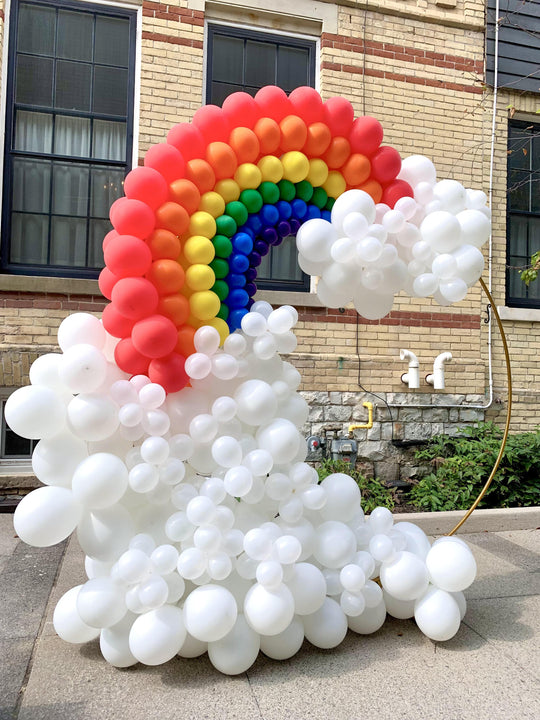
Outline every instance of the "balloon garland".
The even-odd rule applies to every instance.
[[[300,429],[307,419],[308,405],[298,393],[300,373],[279,355],[295,351],[297,310],[253,300],[260,257],[290,234],[296,234],[300,264],[307,273],[320,276],[317,291],[324,304],[338,307],[351,301],[366,318],[384,317],[399,291],[447,304],[461,300],[484,268],[480,248],[490,234],[485,195],[448,180],[438,181],[430,160],[415,155],[402,162],[396,150],[382,146],[382,127],[373,117],[354,118],[351,104],[339,97],[324,102],[311,88],[300,88],[289,95],[269,86],[252,97],[240,92],[229,97],[221,108],[206,106],[196,112],[192,123],[174,126],[166,142],[149,149],[144,164],[125,177],[125,196],[110,208],[114,229],[104,240],[105,267],[100,277],[100,289],[109,300],[101,322],[92,315],[74,314],[63,320],[57,336],[62,353],[43,355],[31,366],[29,386],[18,390],[6,401],[5,419],[23,437],[40,438],[32,457],[33,472],[44,485],[23,498],[14,516],[15,530],[24,541],[41,547],[60,542],[75,530],[86,557],[87,582],[65,593],[54,612],[54,629],[67,642],[81,643],[98,638],[104,658],[114,666],[159,665],[177,655],[188,658],[207,653],[214,667],[229,675],[246,671],[261,651],[275,660],[293,657],[305,639],[320,648],[337,647],[349,629],[361,634],[376,632],[387,615],[415,619],[421,631],[437,642],[456,634],[466,607],[463,591],[473,582],[477,567],[467,544],[452,536],[430,543],[421,529],[405,521],[394,524],[390,511],[380,507],[364,518],[358,486],[347,474],[333,474],[319,483],[316,471],[305,462],[307,450]]]

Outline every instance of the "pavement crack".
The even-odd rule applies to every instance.
[[[258,700],[256,696],[252,685],[250,679],[248,672],[245,673],[247,679],[250,690],[256,705],[259,712],[259,717],[263,720],[265,720],[264,719]]]

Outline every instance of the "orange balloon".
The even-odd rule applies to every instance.
[[[245,127],[237,127],[232,130],[229,140],[230,145],[236,155],[239,164],[246,163],[253,163],[258,159],[260,152],[260,145],[258,137],[253,130]]]
[[[234,175],[238,162],[235,154],[232,148],[227,143],[221,142],[213,142],[208,145],[206,152],[206,158],[214,171],[216,180],[228,178]]]
[[[153,284],[160,294],[166,295],[172,293],[177,292],[183,288],[185,279],[185,274],[181,265],[175,261],[170,259],[161,259],[153,262],[151,267],[146,276]]]
[[[175,349],[175,351],[187,358],[187,357],[195,352],[194,340],[193,340],[196,330],[195,328],[190,325],[183,325],[178,331],[178,340]]]
[[[371,164],[368,158],[364,155],[357,153],[352,153],[341,169],[342,174],[346,181],[348,186],[356,186],[366,182],[370,176],[371,168]]]
[[[315,157],[320,158],[323,153],[328,149],[332,138],[331,132],[327,125],[321,122],[316,122],[309,125],[307,129],[307,139],[302,151],[307,156],[311,158]]]
[[[280,146],[283,153],[295,150],[301,150],[307,139],[307,128],[305,123],[301,118],[296,115],[287,115],[280,123],[281,139]]]
[[[174,260],[178,259],[181,249],[181,243],[178,237],[173,233],[165,229],[155,229],[148,239],[147,243],[151,251],[153,260],[168,258]]]
[[[190,160],[186,165],[186,178],[196,185],[199,191],[203,194],[212,190],[216,182],[215,174],[213,169],[209,163],[205,160],[196,158],[197,159]]]
[[[373,180],[369,180],[369,181],[359,186],[358,189],[362,190],[369,194],[372,198],[375,203],[379,203],[381,199],[383,194],[383,190],[381,185],[377,181]]]
[[[334,169],[341,168],[350,155],[350,146],[349,142],[345,137],[337,136],[332,139],[328,148],[322,157],[330,169]]]
[[[177,203],[169,201],[160,206],[156,211],[156,227],[166,229],[172,231],[175,235],[180,235],[188,229],[190,218],[186,209]]]
[[[260,143],[260,151],[262,155],[272,154],[278,149],[281,138],[281,132],[278,123],[274,120],[267,117],[263,117],[255,123],[254,131]]]
[[[185,208],[190,215],[195,212],[198,208],[200,200],[200,194],[199,190],[195,184],[189,180],[185,179],[178,179],[171,183],[170,186],[171,199],[172,199]]]
[[[179,327],[185,324],[190,314],[190,309],[188,299],[183,295],[176,293],[177,294],[166,295],[160,298],[156,312],[165,316],[172,320],[175,325]]]

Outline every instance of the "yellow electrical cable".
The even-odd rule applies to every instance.
[[[507,374],[508,396],[506,422],[500,449],[496,461],[486,482],[478,496],[464,516],[452,530],[447,535],[452,536],[467,520],[483,498],[490,486],[492,482],[502,458],[509,431],[511,417],[512,397],[512,381],[510,359],[506,337],[495,303],[491,294],[482,278],[480,278],[480,283],[491,305],[491,310],[495,317],[500,333],[505,357]]]

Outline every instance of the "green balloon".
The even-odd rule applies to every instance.
[[[335,198],[329,197],[326,203],[325,208],[326,210],[331,211],[336,201]]]
[[[264,204],[275,204],[280,198],[280,192],[278,186],[274,183],[266,181],[259,186],[258,190],[262,197]]]
[[[211,289],[218,296],[221,301],[225,300],[229,293],[229,288],[227,283],[223,280],[217,280]]]
[[[232,244],[229,238],[228,238],[223,235],[216,235],[212,240],[215,250],[216,256],[219,258],[226,258],[230,256],[232,252]]]
[[[278,182],[278,186],[281,199],[289,202],[295,198],[296,194],[296,189],[293,183],[288,180],[284,179]]]
[[[321,209],[324,208],[328,199],[328,196],[326,192],[322,187],[317,187],[314,191],[311,202]]]
[[[216,279],[223,279],[228,275],[229,271],[229,265],[227,261],[220,258],[216,258],[208,264],[209,266],[214,272]]]
[[[263,205],[263,199],[258,191],[254,189],[246,189],[241,192],[239,201],[244,204],[249,214],[253,214],[259,212]]]
[[[304,180],[296,184],[296,197],[300,198],[306,203],[310,202],[314,192],[314,188],[310,182],[306,180]]]
[[[227,321],[229,314],[229,310],[228,306],[222,303],[220,308],[216,316],[217,317],[223,319],[221,320]]]
[[[225,210],[226,214],[232,217],[238,227],[243,225],[247,221],[248,217],[248,211],[246,207],[242,202],[238,201],[233,201],[228,203],[227,204]]]
[[[237,225],[234,219],[230,215],[226,214],[217,218],[216,221],[217,234],[224,235],[229,238],[233,236],[237,230]]]

